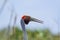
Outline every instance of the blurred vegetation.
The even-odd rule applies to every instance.
[[[56,35],[52,35],[48,29],[47,29],[43,31],[39,30],[41,31],[35,30],[36,31],[27,30],[28,38],[28,40],[59,40],[60,36]],[[22,30],[16,27],[13,29],[15,29],[13,34],[13,31],[10,31],[9,39],[12,40],[23,40],[23,34]],[[7,29],[2,29],[4,30],[0,30],[0,40],[7,40],[7,36],[8,38],[7,33]]]

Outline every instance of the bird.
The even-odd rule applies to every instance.
[[[21,24],[21,25],[23,32],[23,40],[28,40],[28,38],[26,30],[25,25],[29,25],[27,24],[32,21],[39,23],[42,23],[43,25],[43,21],[32,17],[31,16],[23,15],[20,22]]]

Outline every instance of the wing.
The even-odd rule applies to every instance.
[[[25,24],[22,18],[21,21],[21,26],[23,31],[25,31]]]
[[[27,40],[28,39],[27,34],[25,27],[25,24],[22,18],[21,20],[21,24],[23,32],[24,38],[23,36],[23,40]]]

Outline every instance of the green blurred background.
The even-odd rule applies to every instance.
[[[32,31],[27,29],[26,31],[27,31],[28,36],[28,40],[59,40],[60,38],[60,36],[59,35],[55,35],[51,34],[49,30],[48,29],[42,30],[38,30],[40,31],[36,30]],[[5,28],[1,30],[0,31],[0,40],[23,40],[23,34],[22,30],[16,27],[15,26],[13,31],[13,27],[11,31],[10,29],[9,36],[8,36],[7,30],[9,30]]]

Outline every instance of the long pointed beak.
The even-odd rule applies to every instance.
[[[31,17],[30,21],[39,22],[37,23],[42,23],[43,25],[43,21],[41,20],[37,20],[39,19],[33,18]]]

